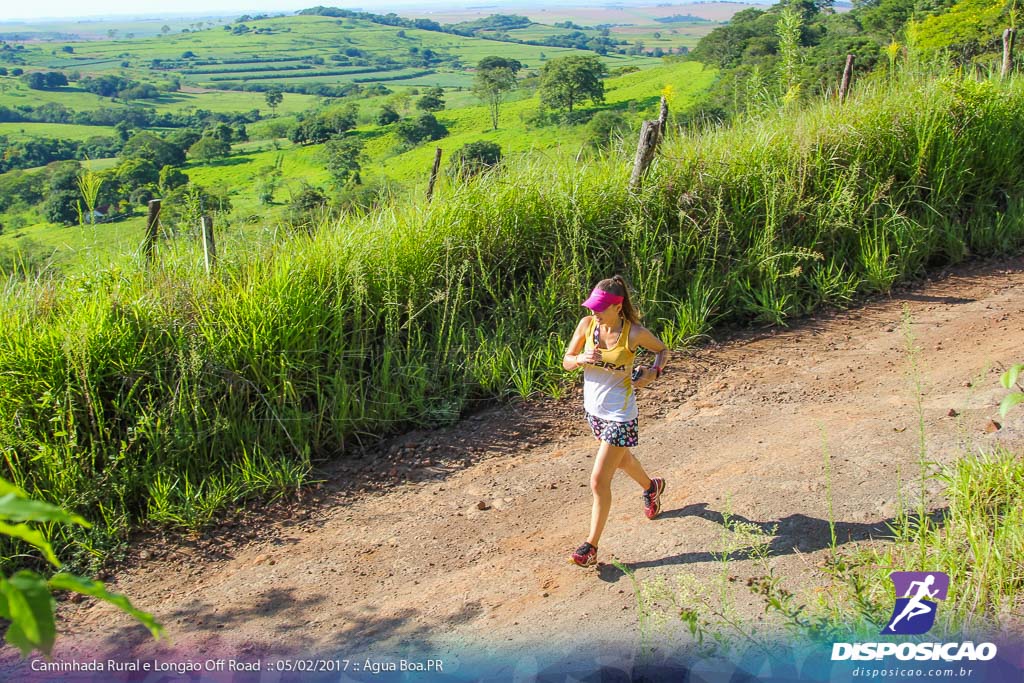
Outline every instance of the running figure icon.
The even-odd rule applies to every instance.
[[[949,576],[941,572],[893,572],[890,576],[896,590],[897,598],[891,620],[883,630],[882,634],[897,634],[908,635],[926,633],[934,624],[937,608],[936,600],[945,600],[948,592]]]
[[[928,575],[924,581],[911,582],[909,587],[912,592],[915,586],[918,587],[916,595],[912,596],[907,603],[903,611],[886,627],[890,630],[894,630],[895,625],[905,617],[909,620],[915,617],[932,612],[935,608],[935,604],[930,602],[925,605],[924,598],[933,598],[938,594],[938,590],[932,591],[928,589],[933,585],[935,580],[933,575]]]

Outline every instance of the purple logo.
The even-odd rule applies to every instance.
[[[948,593],[949,579],[947,574],[940,572],[891,572],[890,578],[895,588],[896,600],[893,613],[887,625],[882,631],[882,635],[917,635],[926,633],[934,624],[937,608],[936,600],[946,600]]]

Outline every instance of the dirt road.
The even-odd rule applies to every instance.
[[[591,500],[588,484],[595,444],[581,418],[579,392],[563,400],[533,402],[482,412],[449,429],[409,434],[372,455],[331,468],[321,489],[301,504],[249,512],[199,539],[153,540],[133,549],[133,566],[112,578],[112,585],[164,622],[171,642],[154,645],[140,627],[104,604],[64,604],[58,659],[98,650],[128,655],[180,651],[249,655],[277,651],[353,653],[415,647],[437,652],[461,646],[521,648],[540,642],[556,650],[582,643],[636,644],[638,621],[631,581],[612,566],[585,571],[567,563],[567,556],[586,536]],[[912,371],[915,366],[923,392],[922,406],[928,458],[946,464],[968,450],[1024,441],[1024,410],[987,432],[1003,394],[997,378],[1007,364],[1024,360],[1024,259],[965,267],[915,288],[849,310],[795,322],[787,329],[752,332],[675,356],[663,381],[642,393],[640,458],[650,473],[666,477],[665,514],[651,522],[642,515],[639,488],[621,472],[613,486],[615,500],[598,559],[625,562],[642,581],[686,573],[717,587],[722,567],[712,554],[722,546],[724,513],[778,528],[770,547],[774,569],[798,595],[812,590],[819,580],[817,568],[829,543],[827,494],[830,490],[840,544],[878,537],[897,510],[900,482],[908,505],[918,496],[919,416]],[[758,603],[738,580],[732,600],[753,620],[762,613]],[[742,578],[762,573],[750,560],[733,560],[728,571]],[[912,362],[903,320],[905,309],[917,354]],[[831,487],[826,486],[825,450],[831,456]]]

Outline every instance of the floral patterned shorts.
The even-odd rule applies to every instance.
[[[614,446],[627,447],[637,446],[639,442],[638,429],[638,418],[625,422],[610,421],[599,418],[587,412],[586,417],[595,437]]]

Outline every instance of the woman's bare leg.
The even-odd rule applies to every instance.
[[[590,532],[587,541],[597,548],[612,504],[611,482],[616,471],[621,465],[622,458],[628,453],[628,448],[613,446],[606,442],[602,441],[598,450],[591,478],[591,488],[594,496],[592,510]]]
[[[625,453],[618,467],[624,471],[645,490],[651,489],[651,478],[649,477],[639,461],[627,447]]]

